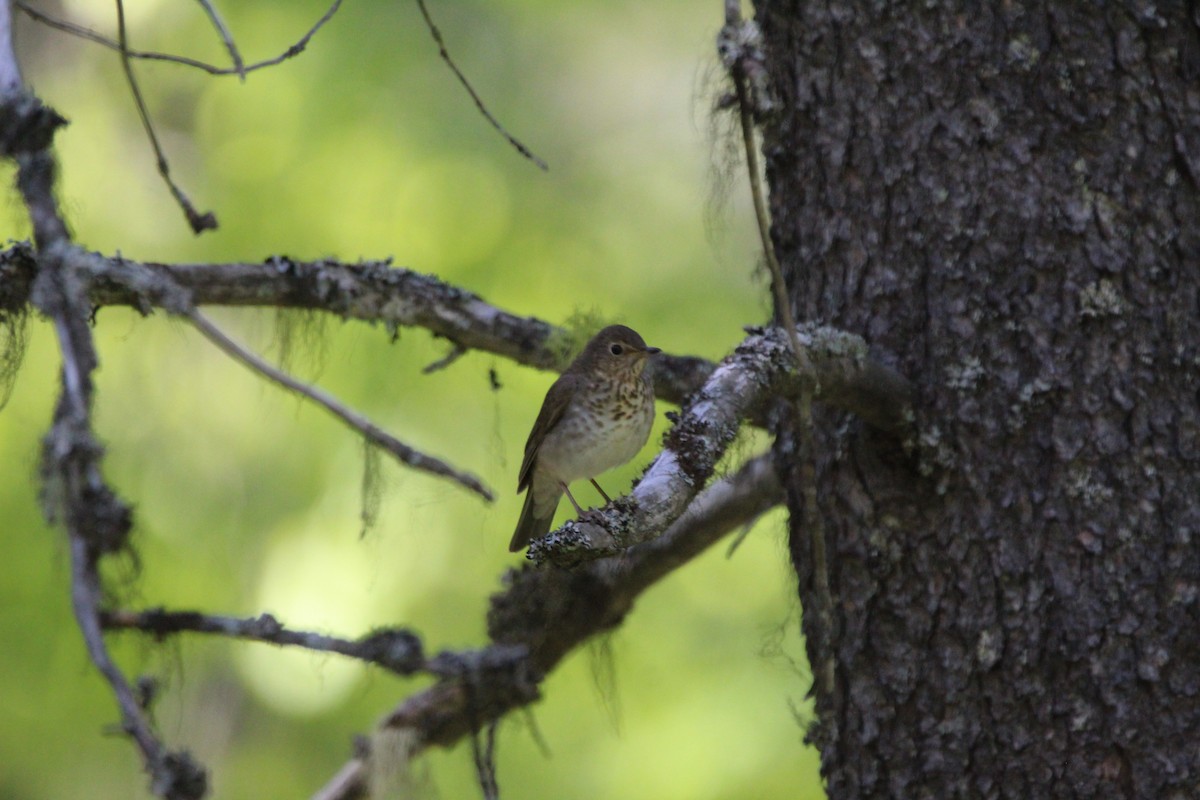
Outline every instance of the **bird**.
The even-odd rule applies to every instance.
[[[587,477],[607,502],[612,502],[594,477],[633,458],[647,441],[654,417],[654,389],[645,371],[649,358],[662,350],[648,346],[638,333],[625,325],[611,325],[597,333],[549,389],[527,440],[518,480],[518,492],[527,491],[522,511],[508,549],[517,551],[548,532],[561,497],[565,493],[579,515],[584,513],[569,490],[570,483]]]

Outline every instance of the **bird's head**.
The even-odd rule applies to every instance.
[[[590,340],[578,360],[606,372],[615,373],[632,372],[640,375],[651,355],[661,352],[659,348],[647,346],[642,337],[635,330],[623,325],[612,325],[603,329]]]

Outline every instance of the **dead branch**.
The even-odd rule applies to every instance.
[[[125,305],[140,309],[159,304],[149,295],[156,291],[155,276],[165,277],[188,292],[193,304],[312,309],[394,327],[421,327],[463,348],[484,351],[539,369],[561,369],[565,364],[553,343],[566,335],[561,329],[538,319],[516,315],[492,305],[473,293],[430,276],[379,261],[350,264],[329,260],[304,262],[276,256],[263,263],[173,264],[145,263],[90,254],[97,277],[90,285],[89,298],[96,306]],[[859,364],[828,385],[822,385],[817,401],[850,412],[879,429],[904,437],[911,425],[910,388],[904,376],[862,351]],[[717,366],[706,359],[664,354],[650,364],[657,398],[680,405],[707,381]],[[20,309],[26,302],[35,271],[31,248],[19,244],[0,251],[0,311]],[[752,410],[750,421],[765,426],[765,419]],[[137,273],[127,277],[115,273],[117,266]]]
[[[197,0],[201,5],[229,54],[233,69],[244,82],[246,74],[245,64],[233,37],[223,19],[210,0]],[[127,54],[127,50],[122,51]]]
[[[725,534],[754,519],[783,499],[770,458],[763,455],[701,493],[689,509],[660,537],[613,557],[596,561],[576,570],[526,568],[509,574],[507,590],[493,597],[488,619],[493,644],[482,652],[498,648],[507,653],[515,647],[525,649],[524,669],[489,672],[490,681],[469,684],[463,679],[446,679],[404,701],[379,723],[379,731],[399,732],[410,745],[408,757],[432,746],[449,746],[470,733],[537,698],[536,683],[570,652],[594,635],[618,625],[643,591],[705,550]],[[363,798],[372,768],[371,752],[349,761],[316,796],[324,800]],[[390,754],[378,753],[373,756],[386,760]]]
[[[544,171],[548,170],[547,163],[531,151],[527,146],[510,134],[489,110],[471,84],[450,55],[439,29],[432,19],[424,0],[416,0],[430,34],[439,49],[439,54],[472,99],[477,109],[498,133],[502,135],[516,151]]]
[[[64,523],[70,552],[72,608],[91,661],[111,687],[119,709],[122,729],[137,745],[154,794],[172,800],[192,800],[206,793],[206,772],[184,751],[172,752],[160,741],[129,683],[109,654],[99,622],[101,583],[98,565],[103,556],[126,549],[132,512],[107,485],[100,470],[103,449],[93,435],[91,417],[92,375],[98,363],[89,325],[91,305],[87,298],[87,277],[78,273],[68,255],[73,248],[54,196],[55,163],[48,151],[54,132],[65,121],[14,85],[0,97],[0,138],[5,156],[14,157],[18,167],[17,183],[34,228],[38,266],[30,291],[30,301],[53,323],[62,360],[60,393],[51,428],[44,441],[42,457],[43,505],[49,520]],[[9,38],[0,36],[0,64],[15,64]],[[11,9],[9,3],[0,3],[0,29],[9,30]],[[10,77],[20,74],[3,70]]]
[[[125,48],[127,55],[132,59],[164,61],[198,69],[215,76],[236,75],[246,74],[281,63],[302,53],[315,35],[334,15],[344,0],[334,0],[323,16],[298,40],[278,55],[243,67],[240,72],[236,67],[221,67],[184,56],[166,53]],[[122,50],[120,43],[84,27],[49,15],[33,7],[23,0],[14,0],[13,5],[31,18],[49,27],[87,40],[118,52]]]
[[[209,320],[193,308],[183,313],[202,334],[228,355],[269,380],[294,392],[319,405],[360,433],[373,445],[386,451],[402,463],[428,473],[451,479],[490,502],[494,501],[494,493],[476,476],[454,467],[440,459],[422,452],[402,442],[360,414],[347,407],[331,395],[280,370],[233,340]]]
[[[776,402],[795,399],[815,385],[836,395],[860,384],[866,374],[878,369],[868,358],[866,345],[859,337],[831,328],[803,325],[795,334],[803,349],[808,371],[799,369],[785,333],[777,328],[755,331],[719,365],[703,386],[691,396],[664,439],[664,450],[646,471],[632,493],[566,524],[529,546],[528,557],[537,563],[551,562],[563,567],[608,555],[653,538],[681,515],[711,476],[712,471],[746,418],[766,415]]]
[[[211,211],[202,213],[197,210],[183,191],[171,177],[169,163],[158,139],[155,129],[132,66],[128,45],[123,0],[117,0],[118,44],[123,69],[142,124],[155,154],[157,170],[184,213],[193,232],[198,234],[204,231],[218,228],[215,215]]]
[[[357,640],[286,628],[273,615],[265,614],[252,618],[241,618],[207,614],[194,611],[173,611],[157,608],[139,611],[121,609],[101,611],[100,618],[102,629],[111,631],[134,630],[148,634],[159,640],[182,633],[200,633],[285,646],[293,646],[317,652],[330,652],[377,665],[399,675],[408,676],[424,671],[433,672],[432,663],[424,656],[420,637],[405,628],[379,629]]]
[[[161,308],[171,314],[186,318],[208,339],[230,356],[269,380],[294,392],[324,408],[362,436],[372,446],[382,449],[404,465],[453,481],[491,502],[495,494],[479,478],[436,457],[423,452],[403,442],[323,390],[305,383],[282,371],[236,342],[195,308],[191,290],[175,281],[173,274],[141,263],[118,258],[107,259],[72,246],[64,250],[62,257],[70,262],[73,271],[84,278],[89,290],[101,286],[120,287],[134,298],[131,303],[146,314],[153,308]],[[0,251],[0,311],[20,309],[21,304],[16,298],[23,296],[28,300],[39,269],[36,257],[28,246],[19,245],[7,251]]]

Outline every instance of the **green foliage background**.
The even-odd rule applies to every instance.
[[[218,213],[220,230],[194,238],[159,178],[114,52],[19,20],[18,47],[28,84],[72,122],[60,135],[61,200],[79,242],[98,251],[160,261],[257,261],[269,256],[379,258],[438,275],[502,307],[560,323],[581,312],[628,323],[669,352],[721,357],[767,312],[743,182],[729,178],[729,144],[708,114],[719,88],[713,42],[722,9],[688,2],[430,2],[449,46],[495,114],[552,166],[544,174],[516,155],[488,126],[438,57],[414,3],[349,1],[303,55],[241,82],[169,64],[139,62],[137,70],[177,178],[199,207]],[[423,331],[402,331],[396,343],[383,328],[311,316],[223,310],[213,313],[237,338],[289,365],[413,444],[483,476],[501,495],[491,507],[453,486],[383,463],[384,495],[377,527],[360,540],[361,446],[342,426],[233,364],[181,322],[104,308],[94,329],[101,358],[96,413],[109,481],[135,506],[139,562],[111,565],[117,603],[249,615],[270,612],[289,625],[355,636],[381,625],[412,625],[431,651],[481,645],[487,597],[518,558],[505,550],[520,505],[513,489],[525,436],[552,377],[476,352],[430,377],[419,371],[447,350]],[[570,660],[548,680],[532,716],[551,753],[543,754],[520,716],[502,725],[498,749],[499,782],[507,797],[623,798],[822,798],[815,753],[802,744],[808,683],[780,512],[766,516],[731,560],[718,548],[650,592],[618,634]],[[134,748],[105,729],[117,719],[113,700],[87,661],[69,609],[67,556],[61,532],[47,527],[36,502],[38,445],[52,412],[59,362],[50,328],[34,318],[26,361],[0,421],[0,545],[7,558],[0,584],[0,797],[69,799],[146,796]],[[156,719],[171,747],[185,746],[210,767],[215,797],[303,797],[329,778],[383,711],[423,685],[326,657],[195,637],[160,645],[127,634],[110,640],[128,671],[157,675],[165,684]],[[222,61],[222,49],[195,3],[128,0],[132,46]],[[220,3],[249,62],[282,52],[322,14],[326,0]],[[426,795],[478,797],[467,746],[420,762]],[[45,7],[106,34],[116,30],[112,4],[73,0]],[[0,239],[30,234],[18,195],[10,188],[0,206]],[[625,491],[656,449],[662,419],[641,458],[603,481],[610,492]],[[748,436],[739,457],[766,445]]]

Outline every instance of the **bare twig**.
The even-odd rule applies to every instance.
[[[446,368],[451,365],[468,352],[467,348],[458,343],[454,343],[448,353],[441,358],[429,364],[422,369],[422,373],[428,375]]]
[[[311,796],[310,800],[346,800],[364,797],[367,791],[362,760],[357,758],[347,762],[331,780],[315,794]]]
[[[93,42],[118,52],[123,51],[120,43],[82,26],[50,16],[31,6],[23,0],[15,0],[14,5],[31,18],[50,27]],[[343,0],[334,0],[331,6],[303,37],[277,56],[245,66],[241,72],[246,74],[281,63],[303,52],[312,38],[335,14]],[[174,63],[202,70],[210,74],[220,76],[240,74],[238,69],[218,66],[184,56],[157,52],[126,49],[125,51],[130,58],[145,60],[155,60]]]
[[[493,500],[493,494],[478,478],[404,444],[360,414],[349,409],[330,395],[297,379],[240,345],[196,309],[189,288],[176,282],[171,274],[140,263],[118,258],[107,259],[72,248],[67,253],[73,269],[93,281],[122,285],[137,296],[137,308],[160,307],[172,314],[187,318],[199,331],[229,355],[271,380],[319,404],[363,435],[368,445],[385,450],[404,464],[457,482],[488,500]],[[0,278],[6,277],[4,251],[0,251]]]
[[[496,649],[523,642],[528,648],[527,662],[534,674],[545,674],[587,639],[618,624],[642,592],[719,540],[724,534],[757,517],[781,501],[782,493],[769,457],[755,458],[733,475],[717,482],[698,496],[692,506],[661,537],[575,571],[527,569],[510,576],[510,588],[493,598],[488,626]],[[531,702],[528,690],[518,685],[520,673],[515,671],[487,684],[477,684],[469,691],[460,680],[446,679],[404,701],[380,723],[380,729],[409,731],[415,742],[410,756],[432,746],[450,746],[482,725]],[[314,798],[325,800],[349,800],[364,797],[371,765],[369,756],[350,760]]]
[[[164,152],[159,142],[133,69],[128,47],[123,0],[116,0],[118,27],[118,42],[122,65],[142,123],[154,151],[158,170],[173,196],[182,209],[193,232],[198,234],[206,230],[216,229],[217,223],[215,215],[211,212],[199,213],[188,198],[170,176],[170,168]]]
[[[522,155],[544,171],[548,170],[548,165],[544,160],[537,156],[525,145],[508,132],[487,108],[464,74],[455,63],[448,51],[440,31],[432,19],[426,6],[425,0],[416,0],[431,35],[439,49],[439,54],[471,97],[479,111],[496,130]]]
[[[161,608],[141,611],[123,610],[107,610],[100,613],[100,625],[107,630],[138,630],[160,639],[185,632],[211,634],[278,645],[294,646],[318,652],[331,652],[377,665],[404,677],[429,669],[419,637],[407,629],[380,629],[358,640],[353,640],[311,632],[287,629],[273,615],[265,614],[252,618],[241,618],[213,615],[190,611],[167,611]]]
[[[232,62],[233,69],[244,82],[246,74],[244,62],[231,33],[213,4],[208,0],[197,0],[203,8],[224,44]]]
[[[439,459],[421,452],[401,442],[360,414],[348,408],[326,392],[307,384],[284,372],[234,341],[197,310],[191,309],[183,313],[202,334],[227,354],[272,381],[303,396],[319,405],[365,436],[371,443],[384,449],[401,462],[417,469],[450,479],[469,489],[490,502],[494,500],[493,492],[475,476],[455,468]]]

